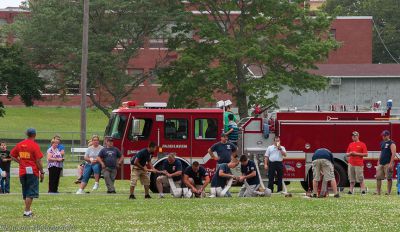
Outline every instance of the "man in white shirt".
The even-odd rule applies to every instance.
[[[277,182],[278,188],[277,192],[281,192],[282,190],[282,183],[284,167],[283,164],[283,158],[286,157],[286,151],[284,147],[280,145],[280,139],[277,135],[274,139],[274,144],[268,147],[265,154],[264,165],[265,170],[268,171],[268,176],[269,180],[268,187],[273,193],[273,189],[275,177],[277,177]]]

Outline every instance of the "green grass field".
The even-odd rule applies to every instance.
[[[25,228],[45,228],[45,226],[65,226],[60,228],[70,231],[318,231],[398,231],[400,198],[396,195],[388,196],[374,196],[370,193],[366,196],[355,195],[349,196],[342,194],[342,198],[336,199],[332,197],[325,199],[304,199],[299,184],[292,184],[288,186],[290,191],[295,193],[292,198],[285,198],[281,195],[274,195],[270,198],[228,198],[184,199],[174,199],[169,196],[165,199],[158,199],[156,194],[152,194],[153,199],[143,199],[143,190],[139,189],[136,200],[128,200],[129,181],[116,181],[117,195],[104,195],[105,187],[102,179],[100,188],[97,192],[84,195],[74,195],[77,186],[72,184],[74,177],[62,177],[60,191],[64,193],[57,195],[47,195],[47,180],[40,185],[41,197],[33,203],[34,218],[26,219],[22,217],[23,207],[20,192],[20,186],[16,178],[12,178],[12,195],[0,195],[0,231]],[[374,187],[374,182],[368,182],[369,187]],[[88,189],[92,187],[93,181],[91,179]],[[237,192],[239,188],[234,188],[232,192]]]
[[[34,127],[38,132],[38,139],[51,139],[54,134],[59,133],[66,140],[76,139],[79,140],[80,122],[80,108],[52,107],[6,107],[6,116],[0,119],[0,138],[23,138],[27,128]],[[108,120],[106,116],[101,111],[92,109],[87,109],[87,130],[90,136],[90,132],[95,133],[104,133]]]

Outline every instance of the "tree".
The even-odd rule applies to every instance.
[[[396,0],[364,0],[360,1],[342,0],[328,0],[323,9],[330,14],[334,13],[338,15],[361,16],[373,16],[374,29],[373,44],[373,63],[400,63],[400,42],[399,38],[400,24],[400,1]]]
[[[178,52],[178,59],[159,71],[158,75],[162,85],[160,91],[166,92],[170,94],[169,102],[171,106],[180,107],[197,107],[199,101],[213,101],[213,95],[217,92],[230,94],[236,101],[241,118],[247,116],[249,106],[256,104],[267,107],[276,105],[277,93],[287,86],[294,93],[299,94],[303,91],[324,89],[327,83],[326,78],[310,74],[307,70],[316,68],[315,63],[319,61],[323,61],[331,50],[337,47],[337,43],[327,36],[331,21],[326,13],[318,12],[312,18],[308,8],[303,8],[300,1],[262,0],[221,1],[207,0],[191,0],[190,3],[198,7],[198,12],[188,15],[187,24],[177,25],[175,37],[169,39],[169,48]],[[261,71],[261,75],[251,75],[255,67]],[[195,36],[186,36],[188,31],[194,31]]]
[[[88,87],[89,97],[94,105],[104,112],[109,118],[111,109],[119,107],[125,97],[151,75],[145,74],[132,75],[127,73],[127,68],[133,65],[133,58],[138,56],[148,38],[167,34],[169,23],[182,12],[180,1],[170,0],[136,1],[124,0],[90,0],[89,54],[88,69]],[[30,50],[30,60],[42,68],[56,70],[58,74],[55,84],[63,94],[67,93],[67,86],[78,84],[80,72],[82,20],[83,8],[81,1],[37,0],[29,3],[30,15],[19,19],[14,26],[14,30],[24,47]],[[96,95],[99,90],[112,98],[112,104],[100,102]],[[165,56],[161,54],[157,64],[163,64]]]
[[[7,94],[8,98],[11,99],[18,95],[19,95],[21,99],[27,106],[31,106],[34,104],[34,100],[41,100],[41,92],[44,88],[44,81],[39,78],[37,72],[29,66],[24,57],[23,51],[20,47],[13,45],[5,45],[0,47],[0,94]],[[0,117],[4,116],[5,112],[3,103],[0,101]]]

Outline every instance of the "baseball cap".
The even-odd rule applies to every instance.
[[[224,133],[221,133],[221,137],[227,137],[228,135]]]
[[[385,130],[380,134],[383,136],[389,136],[390,134],[391,133],[387,130]]]
[[[35,135],[36,134],[36,130],[33,128],[29,128],[28,130],[27,128],[26,134],[29,135]]]
[[[111,136],[105,136],[105,140],[108,141],[112,141],[115,139]]]
[[[357,131],[353,131],[352,134],[352,136],[359,136],[359,133]]]

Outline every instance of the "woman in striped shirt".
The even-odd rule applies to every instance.
[[[58,149],[58,146],[59,140],[55,139],[51,139],[51,146],[48,150],[47,153],[47,157],[48,165],[47,165],[49,172],[49,186],[48,193],[58,193],[58,189],[60,177],[62,171],[63,163],[64,159],[61,153]]]

